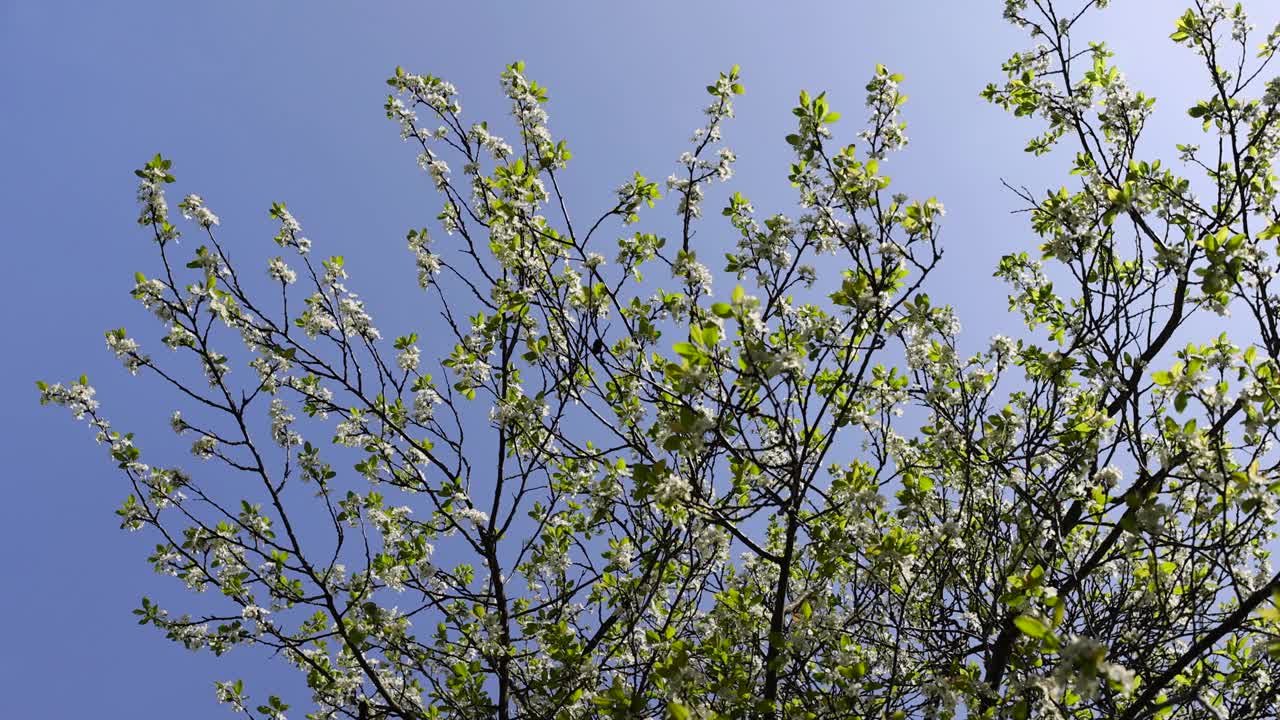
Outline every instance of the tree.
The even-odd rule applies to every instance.
[[[1280,415],[1280,301],[1272,288],[1280,226],[1273,164],[1280,145],[1280,81],[1261,78],[1280,48],[1280,27],[1257,45],[1242,8],[1201,0],[1177,19],[1172,40],[1204,59],[1205,97],[1187,112],[1202,125],[1207,147],[1179,144],[1180,170],[1149,157],[1139,141],[1155,100],[1129,88],[1104,45],[1074,40],[1077,23],[1103,0],[1067,12],[1049,0],[1007,0],[1004,15],[1037,43],[1011,57],[986,99],[1046,124],[1027,151],[1070,161],[1070,185],[1043,193],[1017,189],[1043,253],[1006,255],[997,269],[1026,328],[972,355],[959,351],[955,313],[923,292],[940,259],[941,203],[892,193],[879,164],[906,141],[899,76],[879,65],[867,86],[868,125],[854,145],[836,145],[826,95],[801,93],[790,143],[799,214],[763,217],[737,192],[720,212],[736,240],[724,268],[742,284],[715,295],[706,244],[693,241],[709,184],[730,179],[735,158],[720,136],[742,86],[736,66],[709,85],[707,115],[665,186],[678,220],[672,240],[633,227],[662,196],[661,184],[636,174],[618,188],[614,205],[588,222],[575,222],[556,179],[572,156],[547,125],[547,91],[516,62],[501,74],[518,134],[512,144],[463,118],[453,85],[397,68],[386,108],[439,190],[444,243],[417,228],[406,239],[437,319],[417,334],[384,340],[348,281],[341,256],[316,263],[300,225],[282,202],[271,207],[284,257],[266,263],[270,284],[233,263],[215,216],[195,194],[179,203],[203,245],[183,244],[165,199],[172,165],[159,155],[138,172],[141,216],[161,259],[154,276],[139,274],[132,294],[161,320],[174,360],[154,358],[119,328],[106,341],[128,370],[149,374],[183,404],[171,421],[203,462],[184,468],[146,464],[133,436],[110,427],[87,381],[39,385],[42,398],[88,421],[133,489],[118,512],[123,527],[155,534],[154,569],[217,597],[216,610],[173,613],[144,598],[137,616],[192,650],[265,645],[305,675],[316,718],[905,718],[909,717],[1272,718],[1280,707],[1280,577],[1269,564],[1280,490],[1274,446]],[[254,703],[240,680],[217,683],[218,698],[253,717],[282,717],[288,706],[276,697]],[[1201,336],[1195,318],[1235,311],[1248,337]],[[842,266],[841,277],[820,277],[814,262]]]

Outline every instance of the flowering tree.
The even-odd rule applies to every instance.
[[[443,243],[423,229],[407,233],[420,284],[440,317],[419,336],[381,337],[337,256],[317,262],[298,222],[282,202],[271,206],[284,256],[266,262],[268,279],[234,264],[216,217],[195,194],[179,203],[199,241],[182,241],[165,199],[172,165],[158,156],[139,171],[140,224],[151,232],[160,261],[132,292],[165,326],[166,358],[150,356],[120,328],[106,342],[128,369],[175,389],[172,425],[202,462],[184,468],[146,463],[132,436],[110,427],[86,381],[40,385],[41,397],[88,421],[133,489],[118,511],[123,527],[155,534],[154,568],[211,597],[180,613],[143,598],[138,617],[192,650],[265,645],[305,676],[314,718],[905,718],[909,717],[1272,718],[1280,707],[1280,578],[1268,564],[1280,488],[1273,445],[1280,416],[1280,302],[1272,288],[1280,223],[1273,163],[1280,145],[1280,81],[1260,82],[1280,47],[1280,27],[1257,46],[1242,9],[1199,0],[1177,20],[1173,41],[1203,58],[1205,97],[1190,110],[1209,142],[1179,145],[1180,170],[1142,156],[1138,140],[1155,101],[1128,87],[1103,45],[1072,40],[1079,19],[1102,0],[1065,12],[1050,0],[1008,0],[1005,15],[1039,44],[1012,57],[986,99],[1047,124],[1027,151],[1073,150],[1070,185],[1043,194],[1020,190],[1044,256],[1007,255],[997,268],[1027,329],[970,356],[957,350],[955,315],[922,292],[939,259],[939,202],[890,193],[879,163],[906,143],[898,76],[879,66],[867,86],[870,121],[854,145],[836,145],[826,96],[801,93],[790,143],[799,214],[762,216],[737,192],[720,212],[736,240],[724,269],[740,285],[716,294],[705,248],[693,249],[708,185],[730,179],[735,158],[720,136],[741,87],[736,66],[710,85],[706,117],[664,188],[677,216],[671,238],[633,228],[664,191],[639,173],[619,186],[611,208],[576,222],[557,180],[572,156],[547,125],[547,91],[516,62],[501,74],[517,134],[509,145],[484,122],[468,124],[449,82],[396,69],[386,109],[440,192]],[[235,681],[217,683],[218,698],[252,717],[283,717],[288,704]],[[1200,336],[1194,317],[1231,310],[1248,337]],[[841,277],[821,278],[812,263],[841,266]]]

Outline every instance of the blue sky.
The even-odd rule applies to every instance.
[[[276,678],[281,672],[263,653],[241,652],[224,661],[189,653],[135,624],[129,612],[143,593],[164,598],[181,594],[145,566],[148,538],[119,532],[112,511],[126,491],[82,426],[37,405],[32,381],[90,375],[109,414],[151,446],[174,442],[165,428],[170,408],[157,386],[130,378],[103,346],[102,330],[148,323],[128,294],[133,273],[152,262],[150,240],[135,226],[134,169],[159,150],[174,159],[181,192],[200,192],[223,219],[223,235],[232,245],[265,247],[274,231],[265,211],[273,200],[287,201],[323,254],[345,254],[355,288],[387,328],[406,328],[420,307],[403,232],[433,222],[436,204],[427,179],[383,112],[384,80],[396,65],[450,79],[461,89],[465,118],[499,120],[505,110],[496,78],[505,63],[523,58],[532,77],[551,87],[551,125],[576,154],[566,178],[579,215],[596,211],[634,170],[665,179],[700,116],[705,84],[733,63],[740,63],[747,91],[724,135],[739,157],[734,185],[766,213],[791,210],[785,142],[798,89],[828,90],[846,141],[857,131],[865,81],[877,61],[904,75],[911,146],[887,167],[897,186],[916,196],[935,195],[946,204],[945,260],[929,291],[937,301],[957,304],[971,348],[993,332],[1016,332],[1016,320],[1005,313],[1004,288],[989,277],[1001,253],[1035,246],[1000,178],[1038,190],[1067,182],[1061,159],[1037,161],[1020,151],[1034,126],[1014,121],[976,96],[1025,38],[1000,20],[1000,3],[947,0],[787,3],[511,3],[349,2],[97,3],[48,0],[0,0],[0,234],[9,271],[3,308],[8,350],[0,355],[0,424],[8,466],[0,554],[5,569],[0,614],[9,624],[0,647],[0,717],[226,717],[213,701],[212,680],[235,676]],[[1182,5],[1160,0],[1120,0],[1091,27],[1114,46],[1132,84],[1160,98],[1148,148],[1152,156],[1174,161],[1173,144],[1200,134],[1183,111],[1192,103],[1194,58],[1165,40]]]

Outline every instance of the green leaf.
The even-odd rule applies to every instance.
[[[718,326],[713,325],[708,325],[701,330],[701,338],[703,346],[712,347],[719,343],[720,333]]]
[[[700,353],[699,349],[691,343],[687,342],[678,342],[673,345],[673,351],[683,357],[694,357],[699,355]]]
[[[1049,633],[1049,627],[1042,621],[1030,615],[1021,615],[1014,619],[1015,624],[1024,634],[1037,639],[1044,639]]]

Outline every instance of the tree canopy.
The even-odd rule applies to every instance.
[[[960,351],[956,313],[927,294],[930,275],[944,271],[941,202],[897,191],[882,167],[907,142],[902,77],[878,65],[866,85],[867,121],[848,145],[835,139],[846,122],[823,94],[800,93],[790,145],[796,208],[765,214],[738,192],[705,218],[708,187],[731,181],[736,155],[725,142],[744,82],[736,65],[708,84],[706,114],[665,182],[623,172],[611,208],[585,215],[560,190],[571,147],[549,127],[547,90],[517,61],[502,72],[511,140],[492,123],[464,118],[457,89],[443,78],[395,69],[385,109],[439,192],[438,223],[406,234],[426,308],[420,334],[382,336],[339,255],[323,259],[284,202],[271,204],[281,256],[246,264],[201,196],[188,194],[170,211],[173,164],[159,154],[137,172],[141,224],[157,255],[131,291],[164,328],[155,356],[122,328],[107,332],[107,344],[130,372],[148,377],[197,462],[155,465],[132,434],[111,426],[87,380],[39,385],[41,402],[63,405],[90,425],[131,488],[118,512],[122,526],[156,540],[148,562],[201,596],[173,610],[144,597],[137,618],[193,651],[264,647],[304,676],[311,698],[278,698],[252,678],[217,682],[217,699],[252,717],[530,719],[619,718],[1274,718],[1280,706],[1280,576],[1271,565],[1280,487],[1275,441],[1280,414],[1280,297],[1273,291],[1280,223],[1274,163],[1280,146],[1280,82],[1266,71],[1280,49],[1280,30],[1256,33],[1241,6],[1198,0],[1175,21],[1171,41],[1202,60],[1201,93],[1174,164],[1140,142],[1156,100],[1129,86],[1104,45],[1077,38],[1079,22],[1105,1],[1007,0],[1004,15],[1030,37],[981,96],[1039,125],[1025,150],[1063,165],[1062,187],[1010,190],[1038,240],[994,269],[1009,288],[1009,331],[975,354]],[[1231,314],[1244,335],[1203,334],[1199,317]],[[654,232],[657,204],[675,208],[674,232]]]

